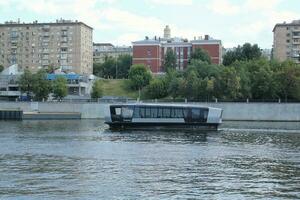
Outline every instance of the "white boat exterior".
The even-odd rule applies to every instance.
[[[157,103],[153,104],[145,103],[137,103],[133,104],[114,104],[109,106],[109,114],[105,117],[105,121],[111,128],[124,129],[135,129],[154,128],[182,128],[203,129],[216,130],[218,126],[222,123],[222,109],[198,105],[192,104],[165,104]]]

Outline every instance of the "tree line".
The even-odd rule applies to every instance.
[[[132,64],[132,56],[128,54],[129,55],[125,54],[126,55],[121,55],[116,58],[107,56],[104,58],[104,62],[102,63],[94,63],[93,66],[93,74],[99,77],[106,78],[110,78],[119,79],[128,78],[128,76],[129,70]]]
[[[176,57],[171,50],[167,52],[164,64],[166,75],[162,76],[152,76],[149,70],[144,65],[133,65],[129,72],[129,80],[133,89],[138,89],[142,90],[142,97],[151,99],[172,98],[186,98],[190,100],[201,101],[210,101],[216,98],[230,101],[250,99],[262,100],[281,99],[282,101],[293,100],[300,101],[300,66],[292,61],[289,60],[282,62],[274,60],[268,60],[262,56],[260,48],[256,45],[246,44],[239,46],[233,50],[226,53],[223,60],[223,65],[218,65],[212,64],[209,57],[206,52],[200,49],[196,51],[192,54],[187,68],[183,71],[176,71]]]
[[[50,93],[52,93],[54,98],[58,100],[60,100],[65,97],[68,93],[67,85],[67,81],[65,77],[59,76],[54,80],[53,81],[47,80],[46,75],[47,77],[47,72],[44,70],[40,70],[36,73],[32,73],[28,70],[25,70],[23,74],[20,77],[18,81],[20,89],[22,94],[26,93],[26,95],[28,99],[32,99],[36,101],[46,101],[49,97]]]

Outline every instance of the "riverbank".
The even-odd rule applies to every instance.
[[[226,121],[287,121],[296,122],[300,121],[300,103],[237,103],[227,102],[225,103],[199,103],[199,104],[207,106],[222,108],[223,110],[223,120]],[[21,110],[25,113],[29,112],[50,113],[80,113],[82,119],[103,119],[108,111],[108,103],[93,103],[63,102],[0,102],[0,109],[17,109]]]

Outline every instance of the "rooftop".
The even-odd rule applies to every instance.
[[[274,33],[275,28],[281,26],[300,26],[300,20],[293,20],[292,22],[288,23],[284,22],[282,23],[278,23],[274,26],[273,31]]]
[[[93,28],[82,22],[75,20],[76,21],[62,19],[58,19],[54,22],[45,22],[47,23],[42,22],[42,23],[37,20],[36,20],[31,23],[20,22],[20,19],[17,20],[19,21],[7,21],[4,23],[0,23],[0,27],[3,26],[7,27],[7,26],[11,27],[20,26],[33,26],[50,25],[48,26],[55,25],[83,25],[91,29],[93,29]]]

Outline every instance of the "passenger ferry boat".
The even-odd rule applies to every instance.
[[[213,130],[217,130],[218,126],[222,123],[222,109],[203,106],[192,104],[161,104],[157,103],[153,104],[141,103],[136,103],[134,104],[115,104],[109,106],[109,115],[105,117],[105,123],[109,125],[111,129],[158,129],[165,128],[170,129],[174,128],[178,129],[192,129]]]

